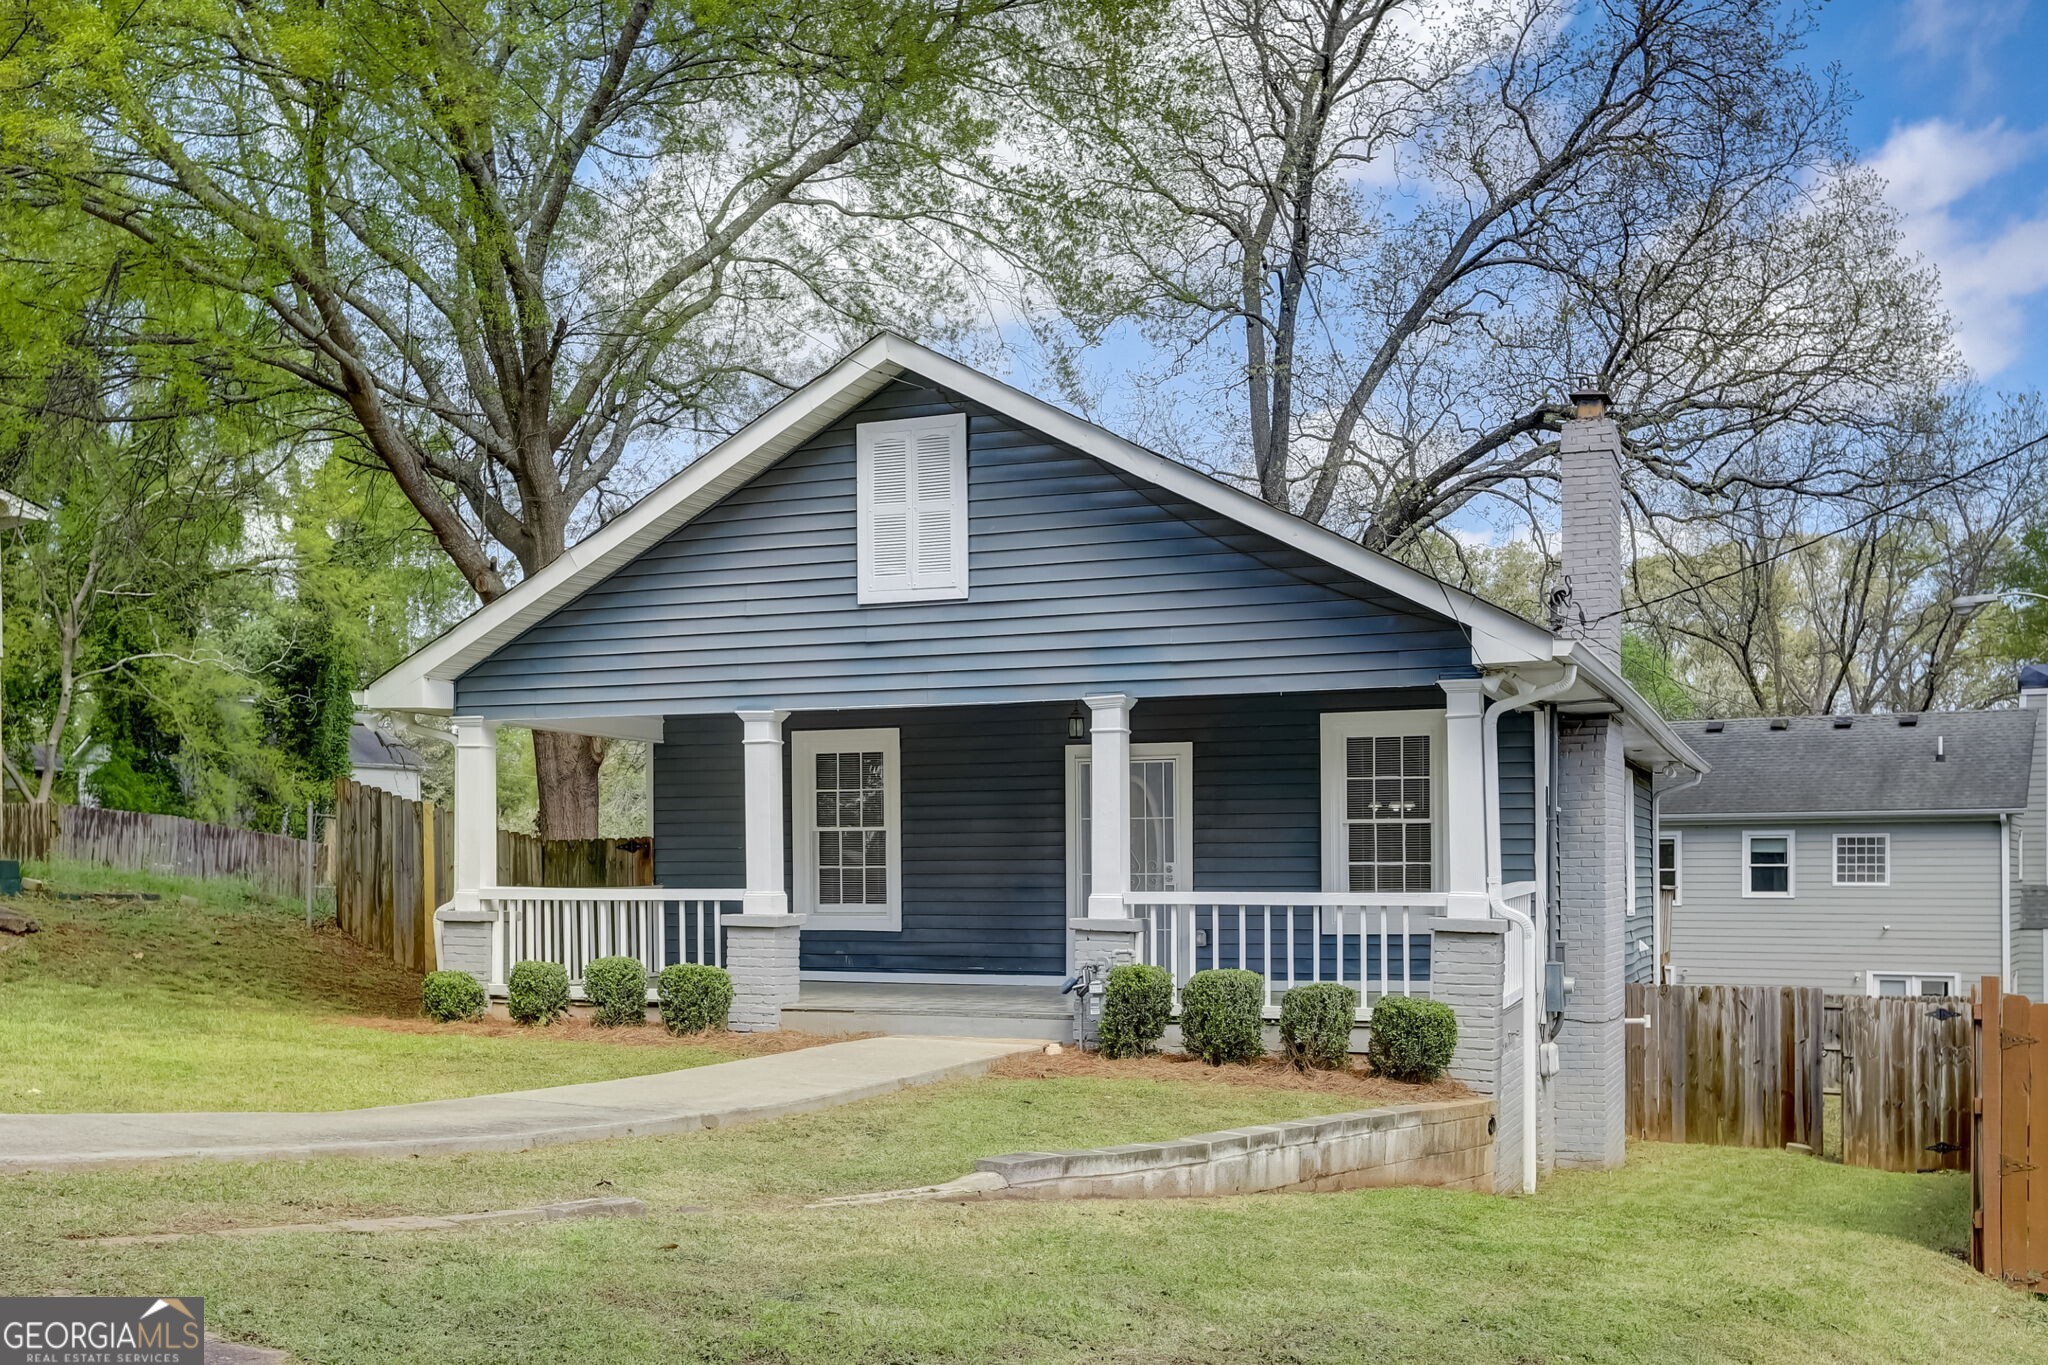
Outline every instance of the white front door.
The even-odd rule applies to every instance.
[[[1131,889],[1135,892],[1185,891],[1192,888],[1192,745],[1186,743],[1132,744],[1130,803]],[[1067,796],[1068,904],[1070,916],[1085,916],[1091,875],[1090,862],[1091,798],[1089,749],[1074,745],[1067,750]]]

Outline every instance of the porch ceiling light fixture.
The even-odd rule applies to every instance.
[[[1080,704],[1076,703],[1068,715],[1066,723],[1067,737],[1071,740],[1080,740],[1086,738],[1088,733],[1088,718]]]

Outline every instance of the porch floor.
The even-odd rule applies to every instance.
[[[788,1028],[819,1034],[874,1032],[903,1035],[1031,1039],[1066,1042],[1073,1038],[1073,1002],[1054,985],[1041,986],[833,981],[802,980],[798,1003],[783,1008],[783,1025]]]

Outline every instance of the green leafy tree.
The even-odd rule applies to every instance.
[[[575,535],[641,485],[648,453],[672,459],[830,336],[852,336],[883,322],[932,329],[951,313],[955,267],[932,233],[951,222],[953,170],[990,148],[1000,128],[988,96],[1015,83],[1058,29],[1087,22],[1097,7],[1082,0],[760,0],[672,7],[649,0],[455,0],[429,5],[409,0],[175,0],[142,8],[112,0],[66,0],[20,8],[0,68],[0,174],[27,203],[76,211],[129,234],[166,269],[242,299],[262,316],[234,351],[322,400],[324,420],[388,472],[463,579],[485,602],[557,559]],[[535,737],[543,829],[557,837],[593,834],[601,742],[544,732]]]

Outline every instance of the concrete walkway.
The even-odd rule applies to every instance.
[[[208,1113],[0,1115],[0,1172],[63,1170],[181,1158],[225,1160],[297,1159],[322,1156],[391,1157],[485,1151],[513,1151],[561,1143],[690,1131],[764,1120],[849,1103],[910,1086],[981,1073],[1001,1057],[1043,1046],[1031,1041],[925,1037],[878,1037],[646,1076],[453,1100],[324,1113]]]

